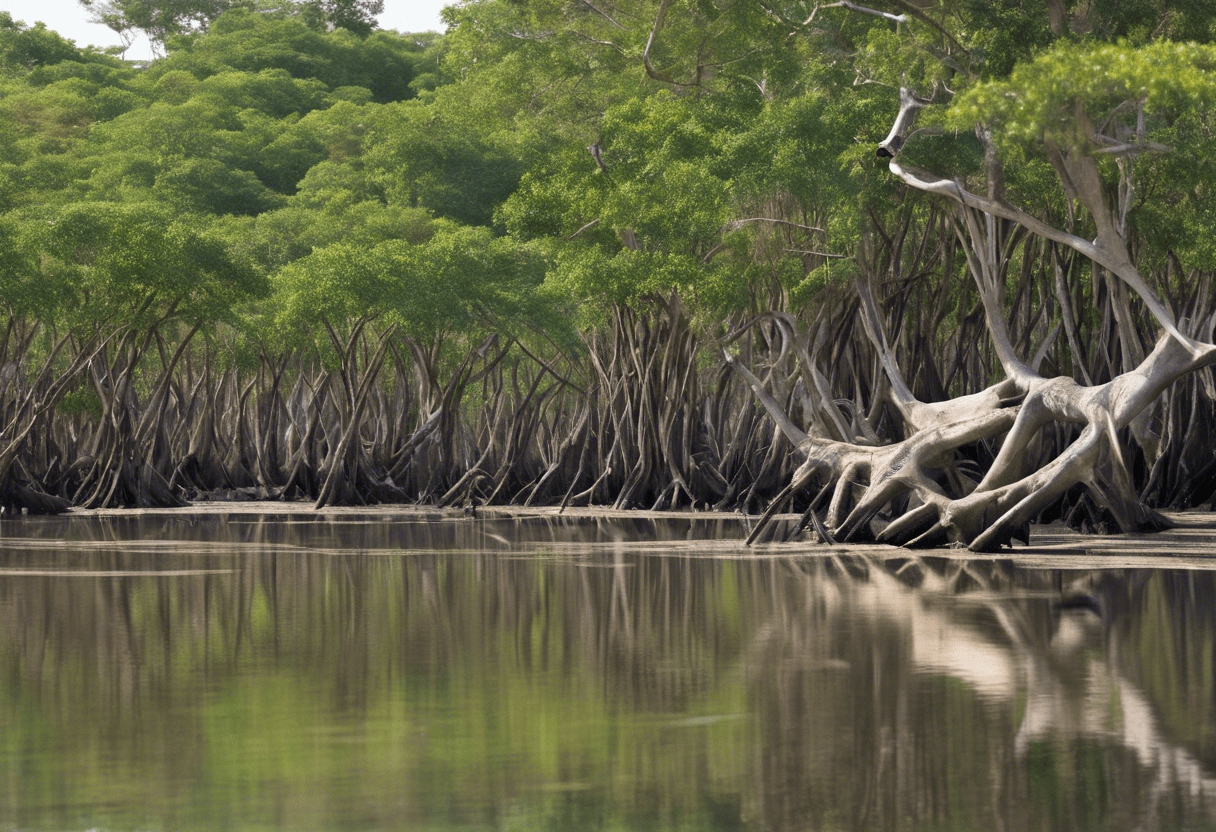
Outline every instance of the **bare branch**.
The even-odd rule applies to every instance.
[[[848,255],[837,254],[825,252],[806,250],[784,248],[780,250],[785,253],[793,253],[818,256],[833,259],[849,259]]]
[[[597,141],[586,148],[593,158],[599,170],[607,172],[607,168],[602,159],[602,153],[600,143]]]
[[[769,414],[783,434],[797,447],[802,448],[811,438],[788,417],[783,409],[764,388],[762,382],[745,366],[739,362],[735,358],[729,351],[723,350],[726,363],[736,369],[751,389],[759,402]]]
[[[1094,138],[1106,144],[1107,146],[1095,149],[1095,153],[1118,155],[1137,155],[1152,152],[1168,152],[1172,150],[1170,147],[1156,142],[1148,141],[1133,143],[1125,143],[1104,135],[1096,134]]]
[[[655,22],[649,34],[642,57],[645,70],[648,76],[655,80],[677,86],[699,86],[699,84],[678,82],[666,75],[659,73],[652,64],[650,55],[658,32],[663,26],[670,0],[662,0],[656,15]]]
[[[573,233],[564,239],[569,240],[573,240],[585,231],[586,231],[596,226],[601,220],[601,218],[597,218],[585,224]]]
[[[894,158],[899,152],[905,142],[910,128],[915,119],[918,110],[922,107],[932,103],[934,99],[926,99],[916,96],[908,87],[900,87],[900,108],[897,116],[886,138],[879,144],[876,154],[878,158]]]
[[[816,6],[809,16],[801,25],[806,26],[812,22],[821,9],[836,8],[844,8],[860,13],[872,15],[898,23],[903,23],[907,21],[907,15],[897,15],[858,5],[847,0],[839,0],[835,2]]]
[[[752,218],[741,219],[733,221],[724,227],[723,231],[728,232],[738,230],[748,223],[763,222],[787,226],[811,232],[826,233],[822,228],[804,225],[785,220],[773,218],[756,217]]]
[[[1019,223],[1035,234],[1069,247],[1111,271],[1138,294],[1158,321],[1173,337],[1193,351],[1197,348],[1196,342],[1182,334],[1178,329],[1171,314],[1156,297],[1135,268],[1127,259],[1126,252],[1110,252],[1105,247],[1055,228],[1025,212],[1002,201],[985,198],[965,190],[960,183],[920,170],[902,167],[893,157],[888,164],[891,172],[911,186],[924,192],[942,195],[962,204],[989,214]]]
[[[581,32],[574,32],[575,35],[586,42],[597,45],[605,46],[613,49],[622,55],[626,54],[622,48],[613,42],[595,39]]]
[[[622,26],[610,16],[586,0],[582,0],[583,4],[601,16],[613,25],[624,32],[625,28]]]

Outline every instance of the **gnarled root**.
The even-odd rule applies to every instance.
[[[1124,532],[1159,530],[1168,526],[1167,519],[1141,502],[1122,455],[1118,433],[1142,412],[1172,381],[1193,370],[1216,362],[1216,345],[1195,352],[1193,344],[1182,344],[1166,333],[1139,367],[1103,385],[1084,388],[1071,379],[1030,376],[1008,381],[968,398],[964,409],[945,402],[936,408],[941,418],[927,419],[903,441],[876,447],[815,438],[786,423],[782,427],[805,459],[752,534],[754,540],[767,520],[799,491],[817,479],[833,492],[822,525],[830,538],[844,542],[871,539],[907,546],[952,544],[990,552],[1019,539],[1029,543],[1029,524],[1073,486],[1081,484]],[[1025,474],[1031,441],[1050,423],[1081,425],[1080,435],[1053,460]],[[1001,448],[984,476],[976,484],[961,467],[961,447],[1002,436]],[[753,374],[741,365],[738,369],[762,405],[772,414],[780,408]],[[888,506],[896,516],[874,536],[870,524]],[[1019,405],[1009,385],[1026,396]]]
[[[912,505],[907,514],[919,516],[920,506],[944,506],[952,499],[941,483],[965,487],[975,482],[957,469],[959,447],[1007,433],[1015,422],[1020,407],[994,395],[974,402],[974,415],[951,422],[936,419],[904,440],[889,445],[871,446],[812,437],[793,425],[755,375],[739,364],[734,365],[760,401],[795,444],[804,461],[792,476],[790,483],[772,502],[749,537],[749,543],[759,538],[766,523],[797,493],[818,479],[832,494],[822,526],[829,537],[842,542],[875,539],[870,523],[889,505]]]

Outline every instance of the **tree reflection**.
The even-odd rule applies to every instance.
[[[838,829],[992,828],[1014,830],[1204,826],[1216,819],[1213,573],[1130,570],[1067,572],[1021,569],[1002,561],[884,560],[858,553],[747,558],[723,542],[729,521],[656,525],[654,521],[379,519],[350,514],[302,523],[298,517],[31,522],[6,526],[0,576],[0,716],[4,721],[0,816],[34,827],[213,826],[225,817],[269,825],[409,827],[421,826]]]
[[[906,828],[911,814],[923,823],[965,817],[987,820],[1002,829],[1081,828],[1174,828],[1186,818],[1209,825],[1216,810],[1216,783],[1210,765],[1213,698],[1210,677],[1200,683],[1194,669],[1212,661],[1211,621],[1172,614],[1179,576],[1163,572],[1090,572],[1063,579],[1059,573],[1017,570],[995,561],[908,562],[897,571],[863,557],[819,561],[794,571],[808,598],[800,614],[782,616],[759,642],[766,651],[752,658],[754,689],[775,714],[766,747],[778,750],[760,771],[754,788],[770,797],[773,790],[798,795],[798,802],[759,800],[769,828],[797,828],[799,816],[849,828]],[[770,671],[799,656],[838,673],[836,684],[821,682],[806,671],[788,678]],[[1189,735],[1173,736],[1164,729],[1170,711],[1186,711],[1198,719]],[[1192,602],[1213,597],[1211,574],[1184,577]],[[1138,680],[1145,673],[1156,674],[1162,701],[1154,701]],[[804,748],[828,745],[837,755],[805,757]],[[824,735],[839,725],[853,726],[852,737]],[[837,815],[841,805],[855,810],[846,820]],[[1187,655],[1160,653],[1165,643]],[[1088,604],[1060,603],[1083,594]]]

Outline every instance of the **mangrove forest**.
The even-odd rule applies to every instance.
[[[994,550],[1028,537],[1032,522],[1061,519],[1082,530],[1159,531],[1169,511],[1216,500],[1216,13],[1185,0],[837,0],[468,0],[445,9],[445,34],[377,30],[367,2],[85,2],[117,30],[148,32],[159,51],[150,63],[76,45],[43,26],[0,13],[0,500],[6,511],[177,506],[200,500],[310,500],[317,506],[416,503],[450,508],[491,504],[744,511],[753,542],[794,537]]]

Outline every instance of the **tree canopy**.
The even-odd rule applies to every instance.
[[[202,430],[161,437],[148,463],[171,489],[217,480],[331,495],[401,495],[401,483],[444,502],[485,489],[496,498],[610,500],[618,504],[752,505],[825,470],[819,441],[900,449],[967,406],[989,421],[961,433],[914,495],[876,487],[897,474],[869,471],[875,519],[950,496],[939,514],[959,542],[975,542],[966,497],[1023,482],[992,449],[1016,410],[1056,380],[1126,391],[1161,328],[1197,362],[1211,336],[1216,217],[1212,199],[1216,21],[1195,4],[1165,0],[1086,2],[805,3],[800,0],[474,0],[445,9],[445,35],[378,31],[379,0],[90,0],[87,11],[121,32],[146,31],[165,53],[140,67],[0,14],[0,266],[14,331],[54,333],[139,312],[143,326],[60,347],[63,372],[100,366],[91,349],[146,390],[127,404],[204,412],[195,366],[231,357],[233,379],[253,367],[265,431],[283,430],[278,467]],[[1095,518],[1136,489],[1161,504],[1182,504],[1216,488],[1216,475],[1183,472],[1182,409],[1169,394],[1139,416],[1108,402],[1099,452],[1112,458],[1092,506],[1071,491],[1061,498]],[[867,499],[837,485],[827,526],[860,535]],[[1043,469],[1098,419],[1096,405],[1042,446]],[[1201,374],[1186,395],[1216,408],[1216,388]],[[236,426],[256,411],[237,392]],[[413,467],[423,453],[451,477]],[[30,334],[27,359],[53,348]],[[113,388],[97,375],[93,392],[104,399]]]

